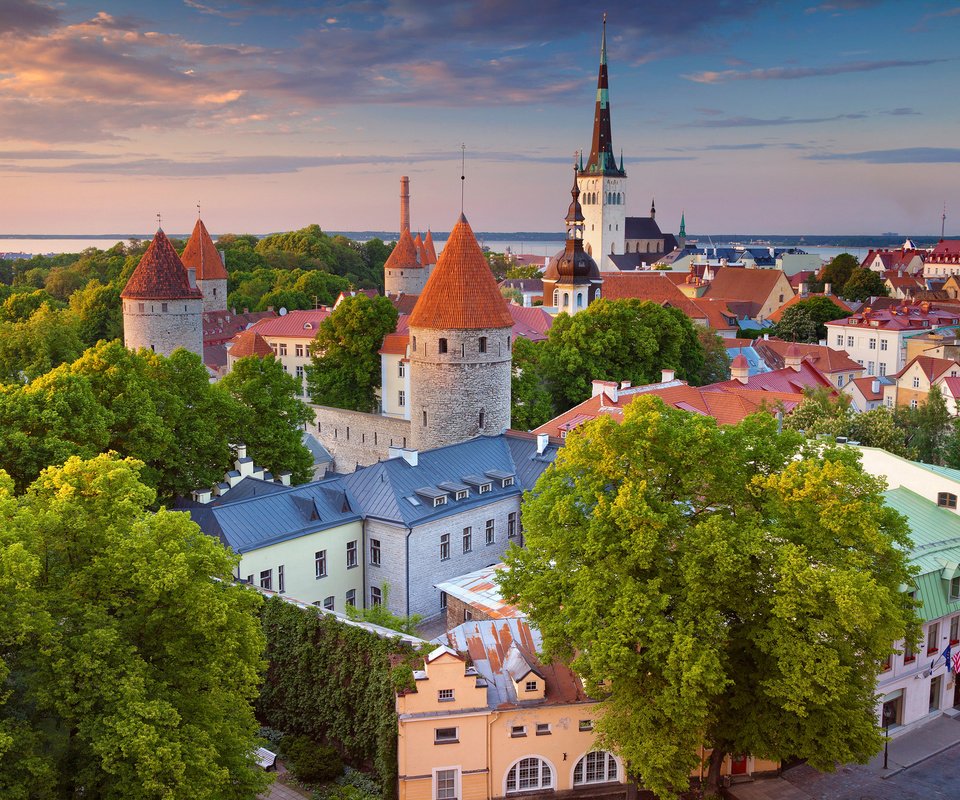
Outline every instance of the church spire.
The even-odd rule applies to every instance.
[[[685,224],[685,211],[682,211],[679,231],[679,235],[682,239],[686,237]]]
[[[593,136],[590,156],[582,175],[601,175],[619,177],[626,177],[621,165],[618,169],[612,146],[612,140],[607,67],[606,38],[606,14],[604,14],[594,123]]]

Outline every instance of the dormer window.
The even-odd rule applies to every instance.
[[[455,499],[458,501],[466,499],[469,497],[469,491],[467,490],[456,491]]]
[[[538,682],[535,680],[526,680],[524,686],[524,690],[527,692],[534,692],[538,691]]]
[[[938,493],[938,498],[937,502],[938,506],[953,509],[957,509],[957,495],[945,492]]]
[[[442,497],[437,497],[433,499],[433,507],[438,507],[446,504],[447,500],[447,495]]]

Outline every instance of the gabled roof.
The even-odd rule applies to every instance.
[[[199,288],[191,287],[187,271],[163,230],[159,228],[152,241],[128,281],[121,294],[121,298],[130,299],[162,300],[181,299],[202,299],[202,294]]]
[[[749,302],[754,308],[753,317],[766,302],[784,274],[781,270],[771,269],[749,269],[733,267],[722,267],[717,270],[704,295],[711,298],[722,298]],[[789,299],[789,293],[785,299]]]
[[[856,387],[865,400],[875,402],[883,401],[883,387],[888,384],[873,376],[857,377],[847,385]],[[874,391],[873,386],[876,382],[877,387],[877,391]]]
[[[275,354],[270,345],[263,336],[254,329],[250,329],[237,334],[232,341],[233,343],[229,350],[229,355],[234,358],[240,358],[250,356],[266,357]]]
[[[235,335],[245,330],[261,319],[278,317],[275,311],[235,313],[229,310],[209,311],[203,313],[203,338],[205,347],[214,344],[221,344],[231,340]]]
[[[496,579],[496,571],[504,568],[504,564],[500,563],[438,583],[435,587],[449,596],[459,600],[481,611],[491,619],[519,617],[525,616],[517,607],[506,602],[503,598],[502,593]]]
[[[602,296],[610,300],[634,298],[653,302],[659,305],[677,308],[693,320],[706,320],[706,313],[687,297],[670,279],[657,272],[636,272],[623,274],[617,273],[603,273]]]
[[[626,217],[624,221],[625,227],[624,236],[625,240],[646,239],[655,239],[662,238],[663,234],[655,218],[649,217]]]
[[[897,373],[892,377],[899,378],[906,374],[914,365],[918,366],[931,383],[950,371],[960,371],[960,366],[954,361],[931,356],[919,355],[912,359]]]
[[[465,217],[462,213],[451,233],[410,317],[410,327],[446,330],[455,329],[487,329],[512,327],[513,321],[487,262]]]
[[[420,253],[410,233],[409,229],[405,228],[401,233],[397,242],[384,264],[384,269],[417,269],[423,266],[420,260]]]
[[[801,356],[815,366],[821,372],[825,374],[831,374],[839,372],[860,372],[864,371],[864,366],[850,358],[847,351],[817,344],[795,343],[772,338],[755,340],[754,347],[757,352],[771,369],[779,369],[784,367],[788,349],[792,346],[797,348]]]
[[[555,318],[541,307],[526,307],[517,305],[513,303],[508,303],[507,308],[513,320],[513,338],[520,336],[535,342],[546,340]]]
[[[196,269],[196,280],[226,280],[228,275],[219,253],[202,220],[198,219],[181,257],[181,260],[185,267]]]
[[[331,311],[325,308],[310,310],[298,310],[290,311],[285,315],[262,320],[256,323],[251,329],[257,331],[261,336],[268,337],[313,339],[317,334],[320,324],[330,315]]]
[[[801,394],[806,388],[825,388],[835,391],[833,385],[827,377],[808,360],[804,359],[800,363],[799,371],[789,367],[749,376],[745,384],[734,379],[709,385],[712,387],[737,389],[742,388],[773,392]]]
[[[421,266],[427,266],[429,263],[429,255],[424,245],[424,243],[420,233],[418,233],[414,240],[414,244],[418,255],[419,261]]]
[[[928,262],[945,263],[956,263],[960,256],[960,240],[951,240],[941,239],[934,248],[927,260]]]
[[[395,331],[386,335],[378,354],[405,355],[409,341],[408,314],[398,314],[397,325]]]

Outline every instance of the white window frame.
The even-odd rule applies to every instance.
[[[621,763],[616,756],[608,751],[598,750],[592,750],[585,753],[575,761],[571,774],[571,786],[575,787],[605,784],[618,783],[623,772]],[[596,755],[603,755],[603,779],[587,779],[587,772],[588,766],[586,762],[589,757]],[[583,764],[580,781],[576,779],[577,768]],[[612,762],[615,775],[613,779],[609,778]]]
[[[450,533],[444,533],[440,535],[439,548],[439,561],[446,561],[451,559],[451,552]]]
[[[495,544],[495,519],[488,519],[485,524],[485,543],[489,546]]]
[[[381,559],[382,555],[381,548],[381,543],[379,539],[372,538],[369,540],[370,544],[370,564],[374,566],[381,566]]]
[[[432,771],[432,800],[460,800],[461,796],[461,769],[459,765],[455,766],[435,767]],[[454,772],[454,792],[452,796],[446,793],[440,796],[438,783],[439,777],[439,773],[449,773]]]
[[[328,573],[327,564],[326,550],[315,551],[315,578],[320,579],[326,577]]]
[[[434,744],[449,744],[459,742],[459,726],[446,726],[444,727],[439,727],[434,729]],[[449,737],[445,736],[441,739],[440,735],[441,730],[445,732],[453,731],[453,736]]]
[[[540,790],[557,789],[556,769],[550,760],[539,755],[530,754],[513,762],[504,773],[503,784],[503,794],[517,794]],[[521,787],[519,771],[521,763],[529,759],[535,760],[540,763],[539,770],[539,779],[536,786],[529,785]],[[518,770],[514,789],[508,789],[510,774],[514,769]],[[544,765],[548,771],[548,783],[543,784],[543,771]]]
[[[352,541],[347,543],[346,550],[346,565],[348,569],[354,568],[358,566],[357,540]]]

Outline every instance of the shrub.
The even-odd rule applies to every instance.
[[[343,764],[338,752],[333,747],[317,744],[307,736],[284,736],[280,743],[281,752],[290,770],[298,780],[311,784],[329,782],[343,774]]]
[[[325,787],[314,793],[314,800],[381,800],[382,792],[378,782],[374,777],[366,773],[355,770],[348,767],[345,774],[338,778],[336,782]]]

